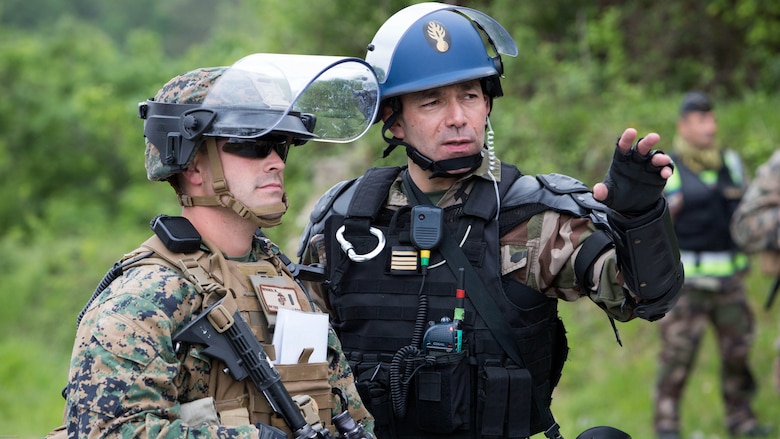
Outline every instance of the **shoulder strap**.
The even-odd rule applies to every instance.
[[[501,165],[501,180],[493,184],[486,184],[479,179],[476,181],[467,201],[463,208],[463,214],[478,217],[487,220],[496,216],[497,211],[500,207],[496,201],[497,197],[503,202],[516,180],[523,175],[516,166],[503,163]]]
[[[367,170],[362,176],[355,179],[343,181],[334,186],[318,200],[310,216],[309,220],[299,241],[297,256],[301,261],[312,237],[323,232],[327,219],[332,215],[340,215],[346,217],[361,217],[371,220],[375,219],[383,205],[390,187],[397,176],[404,167],[375,167]]]
[[[350,203],[347,213],[347,217],[358,217],[375,219],[384,203],[390,187],[404,167],[375,167],[367,170],[359,182]]]
[[[212,275],[202,266],[200,261],[205,258],[209,260],[209,266],[221,269],[224,274],[223,256],[221,252],[208,252],[201,250],[191,253],[175,253],[169,250],[156,235],[151,237],[141,247],[150,249],[157,256],[167,263],[167,265],[181,272],[183,276],[195,285],[199,292],[205,294],[223,289],[226,287],[218,283]],[[205,239],[202,241],[208,248],[212,248]],[[160,263],[158,260],[153,263]]]

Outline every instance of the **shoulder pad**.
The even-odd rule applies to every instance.
[[[526,175],[516,180],[509,190],[502,203],[504,209],[527,204],[543,204],[553,210],[581,217],[589,216],[594,211],[605,211],[607,207],[594,199],[591,190],[583,182],[562,174],[553,173],[549,174],[539,174],[535,176]]]
[[[315,235],[323,231],[327,217],[333,214],[346,215],[351,200],[357,186],[355,183],[362,179],[362,176],[354,179],[342,181],[334,185],[324,194],[317,201],[310,215],[309,221],[302,234],[299,243],[297,255],[300,258],[308,244],[309,240]]]
[[[566,194],[573,193],[588,192],[589,188],[582,182],[572,177],[562,174],[552,173],[550,174],[540,174],[536,175],[536,179],[549,190],[557,194]]]
[[[354,183],[360,180],[362,177],[359,178],[342,181],[331,187],[316,203],[310,215],[310,223],[320,223],[332,209],[337,209],[337,213],[346,214],[347,208],[352,195],[347,195],[345,201],[342,196],[347,192],[354,193],[355,187]]]

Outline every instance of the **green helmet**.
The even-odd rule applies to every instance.
[[[198,148],[206,138],[255,139],[269,135],[291,137],[294,145],[301,145],[310,140],[341,143],[356,140],[369,129],[378,108],[378,83],[372,69],[365,61],[355,58],[307,55],[255,54],[243,58],[229,67],[200,68],[175,77],[165,84],[155,97],[139,104],[139,117],[144,120],[144,133],[146,140],[145,164],[148,178],[153,181],[163,181],[184,170],[192,161]]]
[[[224,172],[216,147],[216,139],[227,139],[232,143],[250,142],[269,136],[276,140],[281,137],[285,150],[289,144],[301,145],[310,140],[341,143],[355,140],[369,130],[378,110],[378,82],[372,69],[365,61],[355,58],[306,55],[254,54],[241,59],[230,67],[200,68],[173,78],[153,98],[139,104],[139,117],[144,120],[144,135],[146,139],[145,161],[148,179],[155,181],[167,180],[186,169],[192,162],[198,149],[204,144],[214,176]],[[172,182],[182,206],[222,206],[261,227],[272,227],[279,224],[287,208],[286,196],[276,204],[251,208],[234,197],[223,178],[211,182],[215,195],[199,196],[184,193],[180,186]]]

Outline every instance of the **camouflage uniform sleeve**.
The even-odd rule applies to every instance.
[[[577,282],[574,267],[575,259],[585,241],[597,229],[589,219],[573,217],[548,210],[532,217],[528,221],[517,226],[501,238],[502,275],[509,274],[519,281],[551,297],[570,301],[574,301],[586,295],[610,316],[619,321],[627,321],[636,317],[625,301],[623,280],[619,273],[614,250],[607,251],[594,263],[594,291],[587,291]]]
[[[340,388],[345,391],[347,396],[350,414],[353,419],[362,424],[366,432],[374,435],[374,418],[366,409],[355,386],[354,376],[344,354],[339,340],[334,330],[329,327],[328,342],[328,355],[329,369],[331,374],[329,380],[330,386],[334,388]],[[337,405],[333,410],[334,416],[344,410]]]
[[[318,234],[313,236],[302,253],[301,263],[307,265],[318,263],[327,267],[324,234]],[[317,307],[324,312],[330,313],[331,309],[327,294],[322,285],[316,282],[304,281],[306,289],[310,292],[312,299]]]
[[[196,437],[231,438],[258,438],[256,427],[197,426],[184,424],[180,419],[180,403],[207,396],[205,383],[188,383],[172,342],[172,335],[182,328],[200,304],[199,296],[193,287],[172,270],[156,265],[148,265],[130,269],[106,289],[85,314],[77,331],[71,360],[67,393],[67,421],[69,437],[145,437],[168,438]]]
[[[769,161],[758,167],[755,179],[751,182],[738,208],[732,218],[731,231],[733,239],[737,245],[747,252],[755,252],[763,250],[780,250],[780,150],[776,150]]]

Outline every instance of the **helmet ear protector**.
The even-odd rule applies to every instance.
[[[491,98],[491,104],[493,98],[495,98],[503,96],[503,90],[501,84],[500,79],[498,75],[487,77],[480,80],[482,87],[483,91],[487,96]]]
[[[212,124],[217,114],[212,110],[206,109],[196,104],[167,104],[155,102],[151,99],[138,104],[138,117],[144,120],[144,136],[158,149],[162,164],[170,167],[172,172],[181,171],[188,165],[202,139],[202,135]]]

